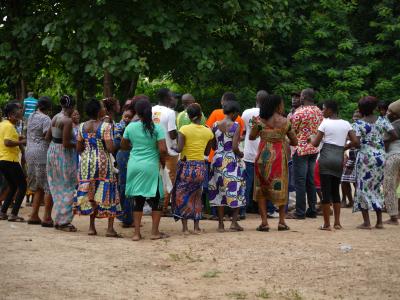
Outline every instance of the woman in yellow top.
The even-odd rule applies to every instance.
[[[200,233],[199,221],[202,217],[202,204],[201,197],[203,184],[206,176],[207,168],[204,156],[208,156],[212,145],[213,138],[213,134],[211,130],[201,124],[202,114],[201,108],[199,104],[195,103],[187,106],[187,113],[192,123],[181,127],[179,131],[177,151],[180,155],[180,161],[178,162],[177,175],[172,194],[172,210],[175,220],[182,220],[183,231],[184,235],[189,233],[187,222],[188,219],[194,219],[194,233]]]
[[[4,113],[7,119],[0,123],[0,171],[4,176],[8,183],[9,191],[7,196],[1,208],[0,216],[0,220],[7,220],[11,222],[24,222],[23,218],[18,216],[18,213],[26,192],[27,186],[26,179],[20,163],[20,146],[26,145],[26,139],[18,135],[15,126],[22,118],[22,107],[16,103],[10,103],[5,106]],[[10,217],[7,215],[7,211],[13,200],[16,195],[13,208]]]

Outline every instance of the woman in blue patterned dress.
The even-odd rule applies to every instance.
[[[119,198],[117,187],[117,182],[111,162],[110,155],[114,150],[112,130],[110,124],[102,121],[105,111],[102,101],[92,100],[86,105],[86,114],[89,116],[90,120],[80,125],[77,142],[77,149],[81,156],[79,164],[79,182],[75,203],[76,213],[84,215],[90,215],[90,220],[89,235],[96,235],[95,218],[108,218],[108,229],[106,235],[108,237],[120,237],[113,227],[115,217],[120,213]]]
[[[375,227],[379,229],[383,228],[382,217],[382,209],[384,201],[382,188],[384,173],[385,155],[384,134],[389,133],[391,139],[396,139],[396,134],[392,125],[386,117],[377,117],[374,113],[377,106],[377,99],[371,96],[367,96],[360,99],[358,104],[359,110],[363,117],[362,119],[356,121],[353,125],[356,135],[360,141],[360,148],[356,162],[356,183],[357,187],[354,202],[353,212],[362,211],[363,223],[356,228],[362,229],[371,229],[371,225],[369,215],[369,210],[375,210],[377,217],[377,222]]]
[[[211,167],[211,171],[209,185],[209,197],[211,206],[216,206],[218,211],[218,218],[219,222],[218,231],[221,232],[225,231],[223,219],[224,217],[224,207],[227,206],[232,209],[232,222],[230,228],[231,231],[244,231],[237,221],[240,207],[245,206],[245,191],[244,168],[241,159],[243,155],[239,148],[240,138],[240,127],[238,123],[234,121],[239,114],[240,108],[238,103],[232,101],[225,104],[223,108],[225,116],[223,120],[215,123],[212,129],[214,136],[213,148],[215,153]]]

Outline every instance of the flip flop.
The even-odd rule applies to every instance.
[[[43,227],[50,228],[54,227],[54,223],[52,222],[42,222],[41,225]]]
[[[73,225],[71,223],[67,223],[69,224],[61,225],[56,226],[56,229],[61,231],[70,232],[76,232],[77,230],[77,228]]]
[[[160,235],[157,237],[152,237],[149,239],[154,240],[165,239],[170,237],[169,235],[164,233],[160,232]]]
[[[231,227],[230,226],[229,231],[234,232],[240,232],[245,230],[243,228],[239,226],[240,227]]]
[[[269,232],[270,228],[269,225],[264,225],[263,224],[259,225],[256,229],[257,231],[264,232]]]
[[[341,225],[337,224],[335,226],[334,224],[334,229],[339,230],[343,229],[343,227]]]
[[[11,222],[24,223],[26,222],[24,218],[17,216],[12,216],[8,218],[8,221]]]
[[[41,220],[29,220],[28,219],[27,224],[32,225],[41,225],[42,224]]]
[[[319,230],[326,231],[332,231],[331,227],[330,226],[328,227],[323,226],[325,225],[321,225],[319,228]]]
[[[290,227],[285,224],[278,224],[278,231],[286,231],[290,230]]]
[[[111,234],[107,233],[106,234],[105,236],[107,237],[114,238],[123,238],[123,237],[122,235],[117,233],[118,232],[116,232]]]

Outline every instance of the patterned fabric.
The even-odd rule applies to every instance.
[[[346,162],[344,167],[342,176],[341,180],[342,182],[346,182],[355,183],[356,181],[355,165],[358,152],[358,150],[356,149],[350,149],[349,152],[349,156]]]
[[[399,214],[398,199],[396,192],[396,190],[400,183],[400,154],[394,154],[389,156],[388,155],[386,162],[384,170],[384,195],[385,203],[387,211],[390,216],[396,216]]]
[[[307,155],[319,153],[318,148],[312,146],[311,144],[307,142],[308,138],[312,135],[316,135],[320,124],[323,120],[323,116],[321,110],[316,106],[303,106],[298,108],[295,112],[291,117],[292,128],[295,132],[297,136],[298,141],[298,145],[296,149],[298,156],[302,156]]]
[[[289,183],[288,172],[288,156],[286,138],[287,133],[291,128],[289,121],[285,127],[277,129],[267,127],[264,123],[259,120],[254,126],[261,126],[259,151],[255,163],[255,198],[257,201],[264,200],[270,200],[277,206],[287,205],[288,199],[288,187]]]
[[[217,140],[217,149],[215,152],[211,168],[209,186],[209,197],[211,206],[227,206],[234,208],[245,206],[245,181],[244,176],[245,168],[242,161],[237,157],[233,151],[233,139],[235,132],[239,125],[236,121],[226,133],[224,133],[218,128],[218,122],[213,127],[213,131]]]
[[[81,154],[78,173],[79,181],[75,203],[76,214],[90,215],[94,213],[90,200],[97,203],[96,217],[102,218],[107,217],[114,217],[120,214],[119,195],[117,188],[117,181],[111,163],[110,155],[105,149],[104,141],[112,140],[112,132],[111,125],[103,122],[94,133],[85,131],[85,123],[81,124],[78,133],[78,141],[85,141],[85,149]]]
[[[205,161],[178,161],[177,177],[172,193],[171,206],[172,204],[172,210],[175,220],[182,219],[189,219],[200,220],[202,217],[202,199],[201,199],[203,187],[203,183],[206,175],[207,169]]]
[[[383,138],[385,133],[393,129],[393,127],[387,119],[383,117],[379,117],[373,125],[362,120],[356,121],[353,125],[356,134],[360,139],[361,144],[356,163],[356,180],[357,184],[354,202],[353,212],[359,211],[362,209],[368,209],[381,210],[384,202],[382,188],[384,174],[385,156],[385,151]]]
[[[47,177],[50,191],[53,198],[55,215],[55,225],[63,225],[71,223],[73,218],[73,204],[75,189],[77,183],[76,154],[75,149],[65,149],[62,144],[57,144],[52,142],[49,147],[47,157]]]
[[[46,115],[36,110],[28,119],[27,132],[27,145],[25,154],[27,166],[28,187],[30,191],[35,191],[39,188],[44,190],[47,194],[49,192],[46,169],[47,155],[49,144],[45,139],[45,135],[51,126],[51,119]]]
[[[38,102],[38,100],[33,97],[29,97],[24,99],[24,107],[25,109],[24,114],[24,118],[27,119],[29,118],[31,114],[35,112]]]

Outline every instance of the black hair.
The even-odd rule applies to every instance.
[[[9,102],[11,103],[7,103],[3,110],[3,115],[8,118],[11,114],[15,113],[18,109],[21,109],[20,105],[14,102]]]
[[[326,109],[330,109],[333,113],[337,114],[338,112],[338,106],[337,102],[336,102],[332,100],[326,100],[323,104]]]
[[[108,97],[102,100],[105,107],[108,113],[114,112],[115,106],[119,100],[113,97]]]
[[[324,103],[320,102],[315,104],[317,105],[315,106],[317,106],[322,112],[323,108]]]
[[[144,131],[150,132],[150,136],[153,136],[154,132],[154,128],[155,128],[152,117],[152,106],[150,102],[148,100],[144,99],[139,99],[135,104],[135,110],[138,116],[142,119],[143,127]]]
[[[387,110],[390,104],[389,102],[381,100],[381,101],[378,102],[377,106],[379,109],[383,109]]]
[[[268,95],[264,101],[260,103],[260,117],[267,120],[272,117],[283,100],[281,96],[275,95]]]
[[[162,103],[166,103],[166,99],[168,98],[169,100],[170,94],[170,89],[166,88],[162,88],[158,90],[156,95],[159,102]]]
[[[240,104],[236,101],[227,101],[229,102],[225,102],[223,106],[223,111],[225,115],[227,115],[231,113],[240,113]]]
[[[366,96],[362,98],[361,98],[358,103],[359,112],[360,112],[362,116],[367,116],[373,114],[375,109],[376,109],[378,103],[378,99],[376,97],[370,96]]]
[[[89,118],[93,119],[97,119],[99,111],[101,110],[101,102],[95,99],[91,99],[86,105],[85,110],[86,113]]]
[[[191,120],[195,120],[200,118],[201,120],[202,114],[201,106],[197,103],[193,103],[188,106],[186,110],[188,115]]]
[[[37,108],[43,111],[47,111],[50,110],[51,106],[51,99],[49,97],[45,96],[41,96],[38,101],[38,103]]]
[[[230,92],[225,92],[222,97],[222,101],[226,102],[233,101],[237,101],[236,96],[234,93]]]
[[[75,101],[73,97],[74,96],[66,95],[62,95],[60,99],[60,104],[62,108],[71,108],[75,106]]]

